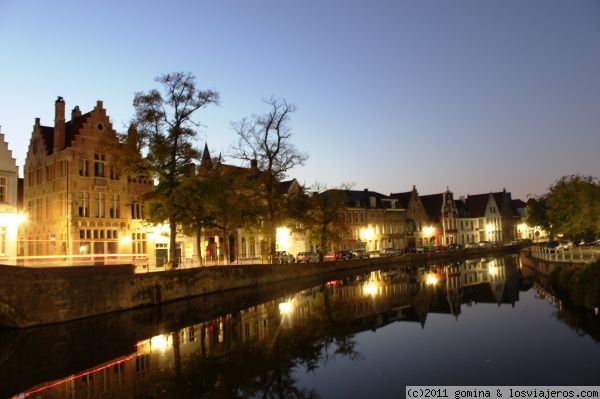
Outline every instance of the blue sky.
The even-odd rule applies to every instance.
[[[308,186],[316,181],[333,188],[344,182],[384,193],[408,191],[415,184],[422,195],[444,191],[447,185],[458,196],[506,189],[524,200],[528,194],[542,194],[558,177],[571,174],[600,175],[600,1],[543,0],[361,1],[346,0],[162,1],[0,1],[0,126],[21,169],[23,165],[35,116],[45,125],[53,125],[54,100],[63,95],[68,111],[78,104],[84,113],[102,99],[115,128],[122,132],[133,114],[133,93],[157,87],[155,76],[174,71],[192,71],[201,87],[220,91],[222,104],[197,114],[203,125],[197,145],[208,143],[213,155],[227,152],[237,139],[229,123],[267,110],[261,100],[272,95],[286,98],[298,107],[291,120],[294,144],[310,156],[306,163],[289,174]]]

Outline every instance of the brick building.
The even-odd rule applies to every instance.
[[[65,120],[65,101],[59,96],[55,103],[55,115],[54,126],[43,126],[36,117],[31,137],[24,170],[24,195],[23,204],[30,220],[20,237],[27,263],[36,263],[36,256],[44,256],[44,264],[52,264],[52,259],[56,259],[56,264],[83,263],[99,264],[130,262],[132,257],[145,258],[148,253],[154,253],[153,243],[149,246],[146,228],[142,225],[143,209],[142,196],[153,188],[153,182],[139,177],[134,178],[123,174],[118,162],[125,144],[120,143],[101,100],[90,112],[83,114],[77,106],[72,110],[70,121]]]

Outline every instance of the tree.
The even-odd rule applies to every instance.
[[[340,213],[346,208],[344,188],[329,190],[324,190],[323,186],[316,184],[313,188],[314,191],[310,197],[309,204],[309,208],[306,214],[307,215],[306,224],[310,231],[311,240],[317,247],[320,251],[327,251],[333,243],[339,241],[342,234],[347,228],[340,217]]]
[[[547,202],[545,196],[541,196],[537,198],[530,198],[527,203],[527,217],[526,221],[529,226],[533,226],[538,227],[545,231],[550,231],[550,225],[548,220],[547,209]]]
[[[183,178],[193,173],[195,166],[194,161],[199,155],[192,142],[196,135],[196,128],[200,124],[194,120],[196,112],[212,104],[219,104],[219,94],[211,90],[201,90],[196,88],[195,77],[190,73],[177,72],[159,76],[155,80],[162,85],[162,92],[156,89],[151,90],[147,93],[141,92],[135,93],[133,104],[135,111],[134,121],[139,139],[147,149],[146,164],[150,175],[159,181],[152,195],[149,219],[154,221],[168,222],[170,230],[170,239],[169,256],[172,262],[176,262],[176,230],[178,219],[178,210],[174,195]]]
[[[548,223],[553,234],[562,234],[572,239],[590,236],[596,236],[600,234],[600,183],[598,179],[591,176],[572,175],[562,177],[551,187],[546,195]]]
[[[232,123],[233,128],[238,136],[238,144],[233,148],[232,157],[256,166],[259,172],[258,176],[257,193],[265,205],[266,209],[264,222],[265,232],[269,242],[271,258],[275,254],[276,242],[276,228],[286,215],[283,199],[285,195],[281,182],[285,177],[287,172],[296,166],[303,165],[308,156],[298,150],[291,142],[292,130],[289,124],[291,113],[295,111],[296,107],[285,100],[272,97],[264,101],[270,108],[268,112]]]
[[[572,239],[584,238],[589,239],[600,235],[600,184],[598,179],[591,176],[572,175],[562,177],[552,185],[547,193],[536,199],[528,200],[528,214],[527,223],[533,226],[540,226],[548,231],[551,237],[561,234]]]

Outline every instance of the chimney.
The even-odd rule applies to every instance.
[[[75,106],[71,113],[71,121],[72,121],[80,117],[81,116],[81,112],[79,107],[77,106]]]
[[[258,170],[258,164],[256,159],[252,159],[251,162],[251,170],[256,171]]]
[[[55,115],[54,138],[54,152],[57,152],[65,148],[65,103],[62,97],[59,96],[55,103]]]

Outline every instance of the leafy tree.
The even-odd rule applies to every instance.
[[[238,136],[238,143],[233,149],[233,157],[246,162],[252,165],[255,161],[259,173],[256,187],[258,196],[265,205],[264,226],[269,243],[269,251],[272,258],[276,247],[276,228],[287,216],[284,198],[286,193],[280,183],[286,177],[286,173],[294,167],[303,164],[308,156],[300,151],[291,143],[292,130],[289,124],[291,113],[295,111],[296,107],[285,100],[272,97],[264,102],[269,106],[269,111],[263,114],[245,118],[232,124]]]
[[[162,92],[156,89],[151,90],[147,93],[137,92],[134,99],[135,117],[134,121],[141,145],[147,149],[146,166],[150,175],[159,180],[151,199],[149,220],[156,222],[168,222],[170,230],[170,260],[176,261],[176,237],[180,211],[177,207],[177,191],[184,177],[191,175],[194,170],[194,161],[199,155],[192,142],[196,135],[196,127],[200,124],[194,119],[196,112],[212,104],[219,104],[219,94],[211,90],[201,90],[196,87],[195,77],[190,73],[177,72],[159,76],[156,80],[162,85]]]
[[[526,221],[529,226],[536,226],[541,228],[545,231],[550,231],[550,224],[548,220],[547,209],[547,202],[545,196],[541,196],[537,198],[532,198],[528,200],[527,205],[527,217]]]
[[[545,197],[547,208],[546,212],[550,229],[553,234],[561,233],[572,239],[587,236],[596,236],[600,234],[600,183],[597,178],[589,176],[572,175],[562,177],[551,187]]]
[[[310,231],[311,241],[322,251],[326,251],[335,243],[339,241],[342,234],[347,228],[340,217],[340,213],[346,208],[344,189],[339,189],[327,190],[319,193],[321,186],[317,184],[316,191],[310,196],[310,206],[307,215],[307,220],[306,224]]]

